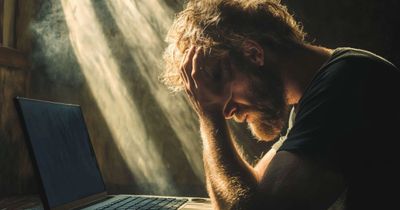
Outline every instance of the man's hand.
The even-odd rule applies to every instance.
[[[230,76],[228,66],[228,58],[219,60],[205,57],[203,49],[192,46],[185,54],[180,70],[180,74],[183,81],[185,90],[195,110],[200,117],[217,114],[221,114],[224,107],[231,97]]]

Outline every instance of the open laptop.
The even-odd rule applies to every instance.
[[[41,186],[41,197],[44,209],[82,209],[86,210],[99,209],[155,209],[168,210],[166,209],[193,210],[212,209],[209,199],[202,198],[184,197],[151,196],[141,195],[108,195],[98,165],[82,113],[80,106],[76,105],[51,102],[17,97],[16,102],[19,114],[22,120],[32,161]]]

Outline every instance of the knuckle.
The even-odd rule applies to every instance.
[[[198,56],[197,54],[192,54],[190,57],[191,60],[193,61],[197,60]]]
[[[184,71],[187,69],[188,63],[190,61],[185,61],[181,67],[183,72]]]
[[[187,65],[186,61],[183,61],[179,67],[180,71],[184,71]]]
[[[186,90],[189,91],[192,89],[192,85],[190,83],[186,83]]]

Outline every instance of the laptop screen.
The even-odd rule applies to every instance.
[[[104,192],[105,188],[91,144],[80,106],[19,98],[17,100],[29,139],[32,151],[43,186],[44,192],[48,202],[49,207],[51,208],[95,194]]]

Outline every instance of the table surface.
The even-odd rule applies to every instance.
[[[24,196],[13,196],[2,198],[0,198],[0,210],[18,210],[22,209],[31,210],[42,210],[42,204],[39,195],[26,195]]]
[[[8,197],[0,198],[0,210],[43,210],[42,204],[39,195],[26,195],[22,196],[12,196]],[[196,209],[201,210],[199,209],[209,210],[211,209],[211,205],[208,199],[206,201],[202,198],[193,198],[199,200],[199,199],[202,201],[197,201],[191,202],[189,206],[184,209]]]

